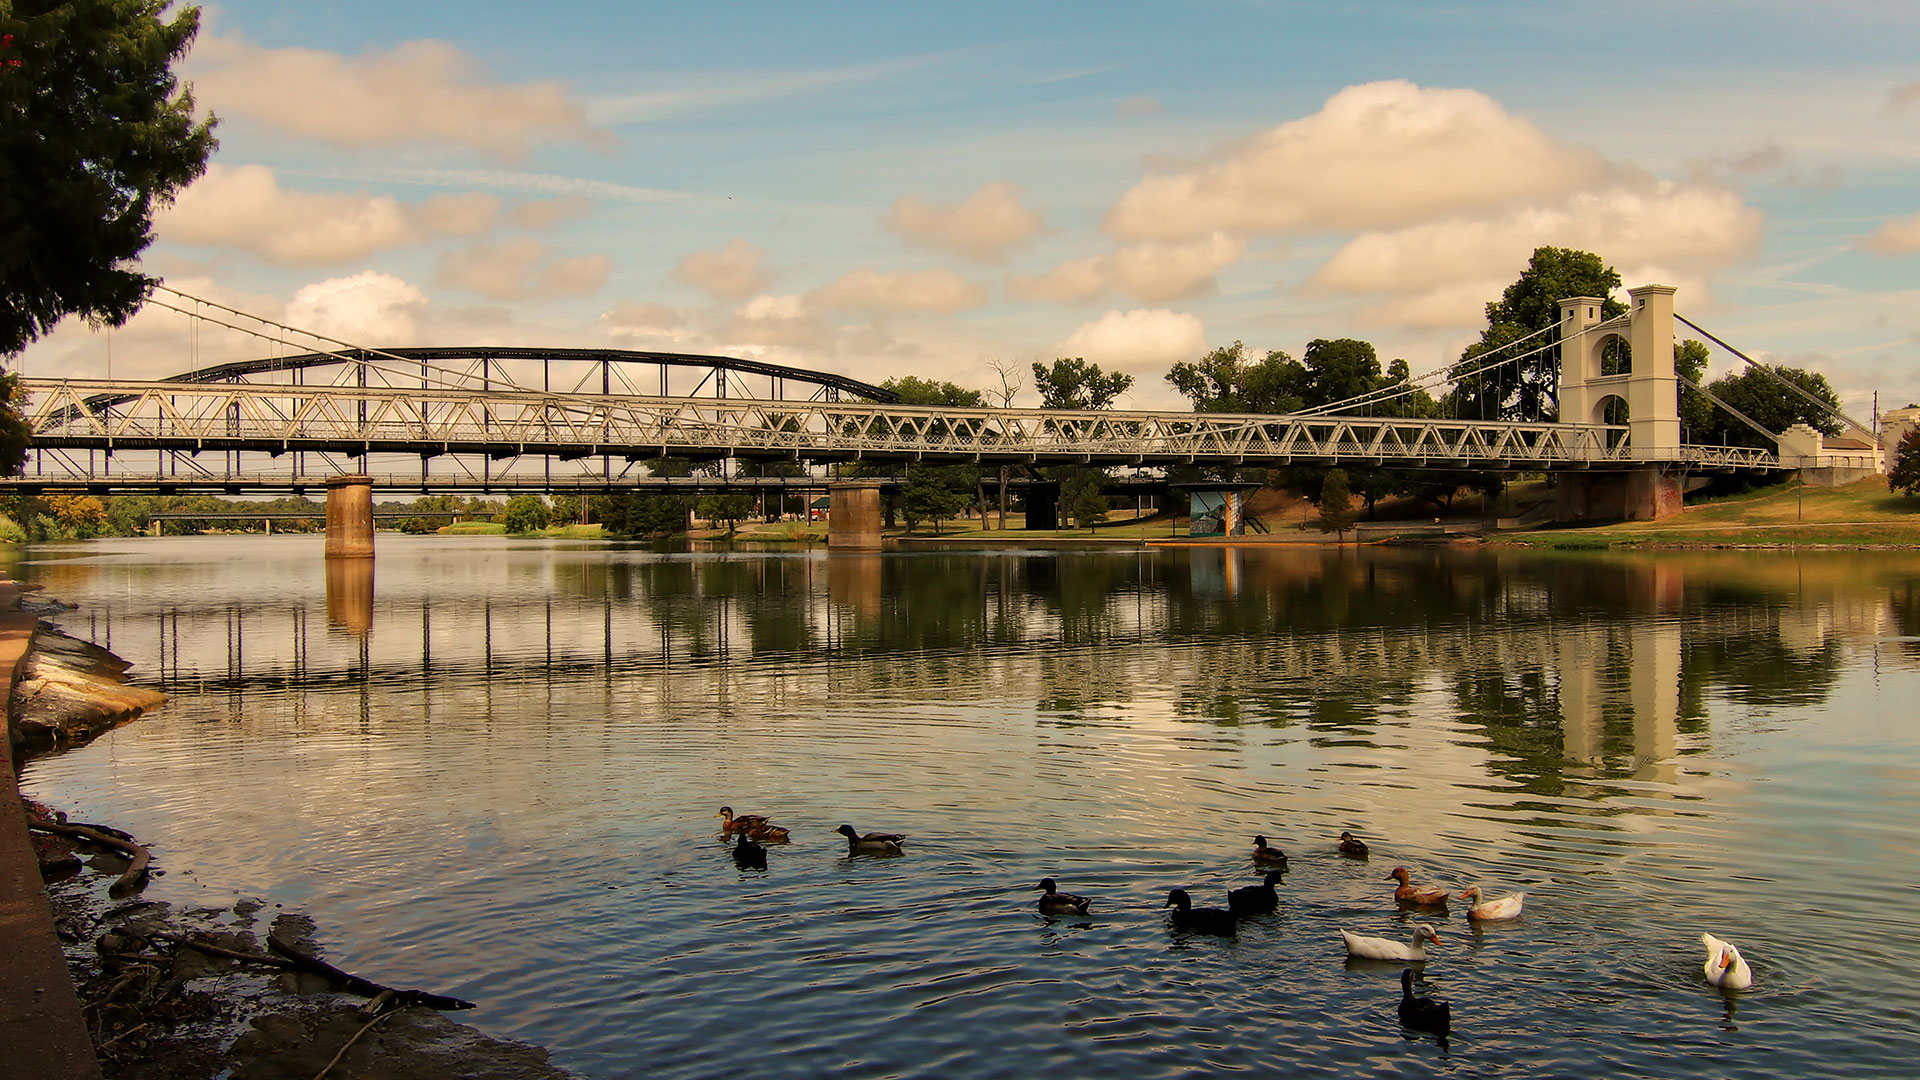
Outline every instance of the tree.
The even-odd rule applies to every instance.
[[[0,9],[0,31],[12,45],[0,83],[0,258],[0,355],[13,356],[71,313],[119,326],[136,311],[155,281],[130,265],[150,243],[153,212],[202,173],[215,143],[212,118],[196,121],[191,92],[180,88],[172,69],[198,32],[199,8],[187,7],[162,22],[167,0],[17,0]]]
[[[964,388],[950,382],[939,382],[912,376],[885,379],[881,387],[899,395],[901,404],[966,408],[979,408],[987,405],[983,391]]]
[[[579,494],[564,493],[550,496],[550,523],[574,524],[580,520],[583,504]]]
[[[1376,351],[1370,343],[1354,339],[1316,339],[1307,345],[1302,358],[1309,378],[1304,398],[1309,407],[1325,406],[1382,388],[1384,384]]]
[[[49,514],[62,530],[77,538],[86,539],[100,535],[107,530],[109,519],[105,506],[98,497],[85,494],[49,493],[42,500]]]
[[[1717,408],[1701,394],[1682,382],[1678,391],[1683,442],[1700,442],[1704,433],[1711,427]],[[1685,340],[1675,347],[1675,371],[1682,379],[1704,385],[1710,350],[1698,340]]]
[[[726,522],[729,540],[735,535],[738,523],[753,512],[754,502],[752,495],[743,491],[731,491],[699,497],[696,506],[696,513],[710,522]]]
[[[1081,358],[1058,358],[1049,366],[1036,361],[1032,364],[1036,390],[1041,394],[1043,409],[1103,410],[1110,408],[1116,398],[1133,386],[1134,376],[1120,372],[1106,373],[1096,364],[1092,364]]]
[[[1779,433],[1796,423],[1805,423],[1826,435],[1837,435],[1845,428],[1834,416],[1783,386],[1765,372],[1750,367],[1739,373],[1724,376],[1707,385],[1708,391],[1771,432]],[[1774,443],[1722,409],[1715,407],[1696,435],[1698,442],[1770,448]],[[1774,367],[1772,371],[1828,405],[1834,411],[1839,409],[1839,397],[1823,375],[1792,367]]]
[[[1506,347],[1533,333],[1558,325],[1560,300],[1578,295],[1602,298],[1602,318],[1611,319],[1628,309],[1611,295],[1622,284],[1619,274],[1594,253],[1544,246],[1534,250],[1526,270],[1503,293],[1500,300],[1485,305],[1488,324],[1479,341],[1465,348],[1455,369],[1452,405],[1459,416],[1477,419],[1556,419],[1558,412],[1556,385],[1558,362],[1556,333],[1545,334],[1513,349]],[[1488,364],[1530,353],[1527,358],[1477,372],[1480,357],[1496,352]]]
[[[1296,412],[1306,404],[1304,397],[1309,380],[1307,369],[1283,351],[1272,350],[1260,361],[1248,361],[1243,343],[1237,340],[1230,346],[1217,347],[1196,362],[1176,362],[1165,379],[1191,402],[1195,413],[1255,413],[1278,414]]]
[[[1357,519],[1357,512],[1353,506],[1346,473],[1341,469],[1336,468],[1327,472],[1318,498],[1319,520],[1322,531],[1334,531],[1337,537],[1343,540],[1345,531],[1353,527]]]
[[[933,521],[937,535],[940,522],[961,512],[968,503],[965,494],[952,486],[951,470],[921,466],[910,466],[906,473],[906,482],[901,493],[900,516],[906,520],[909,533],[923,521]]]
[[[658,537],[686,533],[688,526],[687,520],[694,501],[686,496],[663,495],[630,491],[593,496],[591,500],[592,511],[608,535],[618,537]]]
[[[504,510],[504,522],[508,532],[516,535],[532,533],[545,528],[549,520],[549,510],[540,496],[532,494],[520,494],[509,499]]]
[[[1075,525],[1092,531],[1096,525],[1107,520],[1108,502],[1096,484],[1080,488],[1070,504]]]
[[[1887,475],[1890,490],[1899,491],[1910,497],[1920,493],[1920,426],[1907,431],[1901,438],[1896,448],[1894,460]]]

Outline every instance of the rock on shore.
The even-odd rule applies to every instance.
[[[132,665],[98,646],[71,637],[42,622],[13,690],[10,705],[12,746],[17,760],[67,746],[82,745],[167,700],[164,693],[129,683],[124,672]]]

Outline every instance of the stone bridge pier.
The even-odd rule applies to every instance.
[[[882,547],[883,516],[881,502],[881,481],[844,481],[829,485],[829,513],[828,544],[831,552],[861,551],[876,551]]]
[[[331,477],[327,483],[325,554],[327,558],[371,558],[374,554],[374,526],[370,476],[356,474]]]

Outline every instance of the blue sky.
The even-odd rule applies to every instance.
[[[1920,397],[1920,8],[1910,2],[1418,3],[514,5],[226,3],[211,9],[187,70],[201,100],[222,116],[216,167],[161,220],[146,264],[176,287],[362,344],[601,344],[760,356],[874,379],[904,373],[997,387],[993,364],[1081,354],[1137,375],[1133,406],[1178,405],[1161,379],[1169,363],[1235,340],[1297,354],[1312,337],[1362,336],[1422,372],[1443,365],[1474,333],[1477,313],[1541,243],[1594,248],[1629,279],[1680,285],[1679,309],[1748,351],[1822,369],[1861,410],[1876,388],[1889,408]],[[203,336],[193,353],[178,316],[152,311],[114,335],[116,373],[158,375],[266,350],[258,341]],[[104,370],[104,336],[70,325],[24,357],[32,375]]]

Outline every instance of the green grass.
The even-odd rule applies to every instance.
[[[505,525],[499,523],[477,522],[455,522],[444,527],[441,531],[443,535],[503,535],[507,532]]]
[[[1691,503],[1683,513],[1655,522],[1634,522],[1548,527],[1524,533],[1502,534],[1501,542],[1563,550],[1629,546],[1920,546],[1920,500],[1890,492],[1880,478],[1869,478],[1841,487],[1803,487],[1795,482]]]

